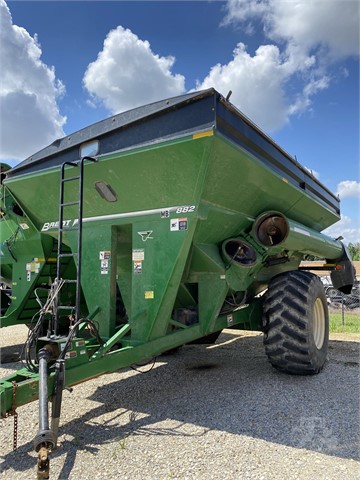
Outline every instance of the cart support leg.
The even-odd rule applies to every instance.
[[[48,362],[51,357],[51,352],[45,347],[39,351],[38,355],[39,361],[39,429],[34,441],[34,447],[36,452],[38,452],[37,473],[38,479],[45,479],[49,478],[49,471],[50,467],[49,456],[49,450],[53,449],[55,444],[53,432],[49,428],[48,396]]]
[[[64,366],[65,360],[61,359],[56,362],[55,369],[56,367],[55,384],[55,393],[53,397],[52,404],[52,416],[51,429],[53,433],[54,438],[54,448],[58,447],[57,446],[58,432],[61,409],[62,398],[62,394],[64,386]]]

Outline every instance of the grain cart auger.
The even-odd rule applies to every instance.
[[[17,407],[39,398],[39,430],[35,438],[35,448],[39,453],[38,476],[45,479],[49,472],[49,451],[56,446],[63,389],[105,373],[115,371],[190,342],[211,342],[225,327],[264,331],[265,350],[271,364],[279,370],[294,374],[316,374],[325,364],[328,342],[328,311],[322,284],[315,275],[301,269],[300,263],[304,256],[315,255],[324,259],[324,268],[330,269],[334,286],[345,293],[350,293],[354,278],[354,270],[344,244],[320,232],[340,219],[339,199],[217,92],[210,89],[154,103],[117,115],[58,140],[5,173],[1,191],[2,225],[1,244],[3,297],[2,326],[26,323],[30,328],[24,351],[24,368],[0,382],[2,416],[14,413]],[[48,400],[52,400],[51,425],[49,421]]]

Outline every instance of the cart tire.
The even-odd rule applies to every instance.
[[[302,375],[311,375],[319,373],[323,368],[327,358],[329,330],[329,319],[327,302],[323,286],[320,280],[316,275],[302,271],[292,271],[278,275],[270,281],[263,308],[264,339],[265,351],[269,361],[274,368],[286,373]]]

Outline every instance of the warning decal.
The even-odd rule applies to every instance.
[[[132,260],[135,261],[143,261],[144,259],[144,249],[133,249],[132,254]]]
[[[142,261],[134,261],[134,274],[141,274],[142,272]]]
[[[188,229],[188,219],[186,218],[176,218],[170,220],[170,231],[183,231]]]
[[[101,251],[99,252],[100,266],[100,272],[103,276],[103,274],[108,274],[109,272],[109,267],[111,255],[111,251]]]

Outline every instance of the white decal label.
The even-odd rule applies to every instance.
[[[170,231],[183,231],[188,229],[188,219],[186,218],[177,218],[175,219],[171,219],[170,222]]]
[[[111,251],[101,251],[99,252],[100,266],[100,272],[103,276],[103,274],[108,274],[109,270],[109,266],[111,255]]]
[[[133,270],[134,268],[134,274],[141,274],[142,272],[142,261],[134,261]]]
[[[101,260],[101,274],[108,274],[109,265],[109,261],[107,260]]]
[[[190,213],[194,212],[196,207],[193,205],[191,206],[185,206],[179,207],[176,209],[176,213],[178,214],[185,213]]]
[[[170,214],[170,210],[167,209],[160,212],[160,217],[163,218],[169,218]]]
[[[132,260],[135,261],[143,261],[144,259],[144,249],[134,249],[132,252]]]
[[[45,222],[42,228],[41,227],[41,231],[46,231],[59,228],[59,222],[57,221],[55,222]],[[78,219],[73,220],[69,219],[71,220],[63,220],[63,228],[67,228],[76,226],[78,223]]]

